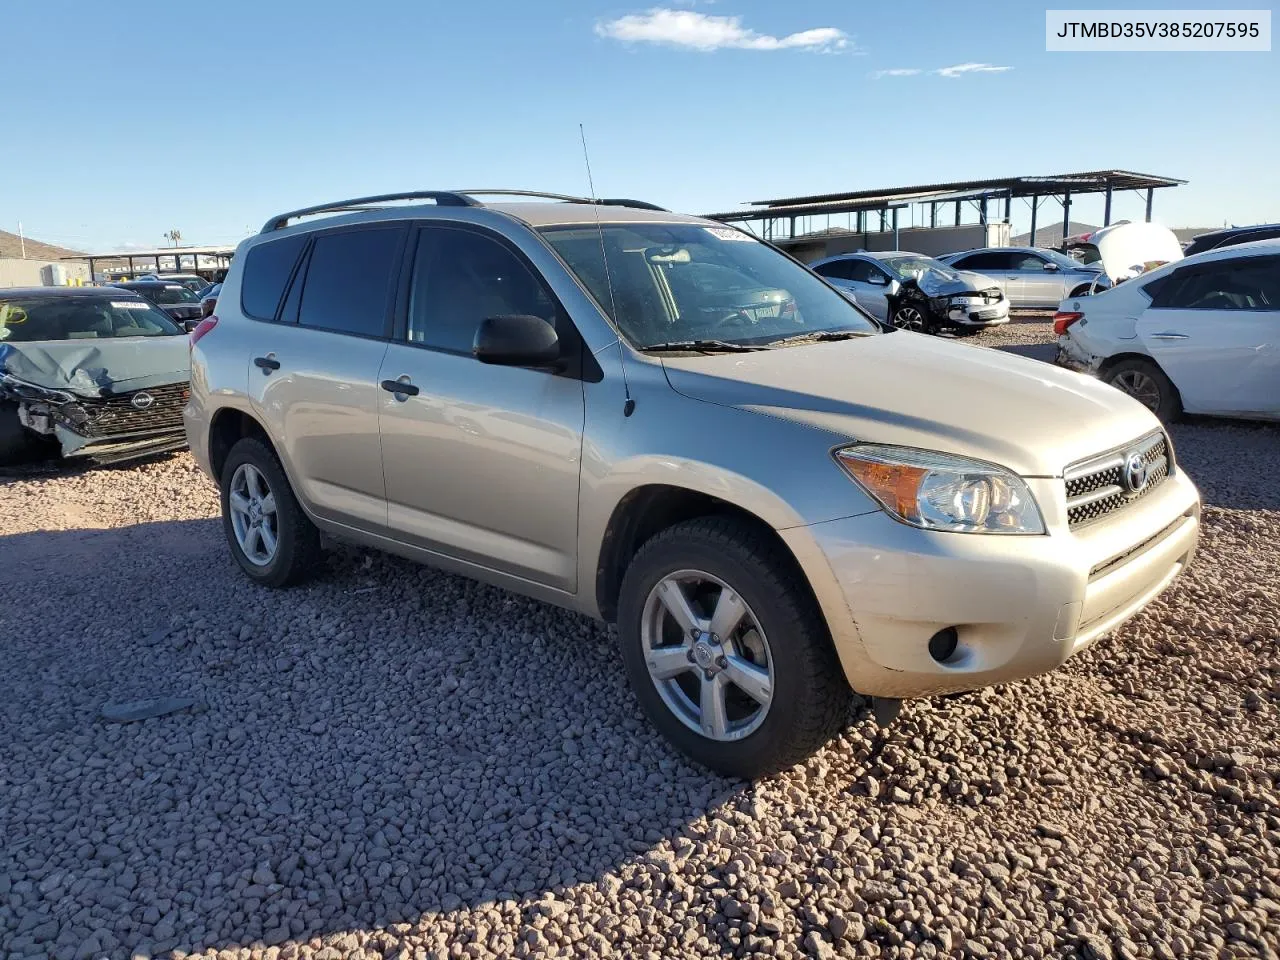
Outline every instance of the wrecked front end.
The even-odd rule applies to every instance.
[[[186,440],[181,414],[189,396],[189,374],[186,370],[115,380],[100,368],[87,375],[83,366],[69,373],[59,364],[50,364],[46,350],[20,351],[13,345],[0,344],[0,415],[16,415],[19,424],[33,439],[57,443],[64,458],[104,464],[185,448]]]

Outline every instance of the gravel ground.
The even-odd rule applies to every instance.
[[[718,779],[682,761],[646,725],[626,688],[612,633],[595,623],[513,595],[382,556],[342,551],[321,583],[281,594],[256,589],[234,570],[221,539],[214,492],[185,454],[143,465],[82,472],[36,466],[0,483],[0,638],[0,955],[7,957],[484,957],[491,956],[1276,957],[1280,935],[1280,428],[1204,422],[1177,426],[1174,442],[1206,499],[1203,547],[1190,573],[1145,613],[1052,676],[970,695],[908,704],[896,726],[880,732],[860,708],[844,734],[807,765],[756,785]],[[187,709],[134,723],[106,722],[102,706],[153,697],[190,698]],[[1023,349],[1048,339],[1043,319],[983,335],[975,342]]]

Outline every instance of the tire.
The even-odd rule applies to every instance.
[[[1107,368],[1103,374],[1104,381],[1136,399],[1153,412],[1162,421],[1168,423],[1176,421],[1181,413],[1181,400],[1176,388],[1160,368],[1153,362],[1136,358],[1123,360]]]
[[[646,542],[628,566],[621,588],[618,622],[622,654],[632,688],[651,722],[672,744],[699,764],[725,775],[749,779],[771,774],[804,760],[831,739],[847,721],[850,692],[831,643],[826,624],[795,561],[765,532],[734,517],[704,517],[672,526]],[[744,604],[740,626],[727,632],[721,651],[730,654],[716,660],[714,685],[725,681],[722,717],[739,725],[717,738],[699,728],[706,719],[701,692],[711,678],[694,658],[698,644],[685,635],[660,592],[674,574],[710,576],[721,588],[695,578],[679,586],[692,611],[714,626],[711,616],[726,588]],[[766,708],[730,679],[736,675],[759,680],[762,672],[769,677]],[[656,678],[649,666],[654,651],[667,651],[667,659],[652,661],[682,673],[669,679]],[[691,716],[691,691],[699,694],[697,716]],[[654,646],[655,634],[672,645]]]
[[[299,505],[277,456],[264,441],[252,437],[239,440],[231,449],[223,466],[220,482],[220,495],[224,532],[233,557],[249,578],[267,587],[278,588],[299,584],[313,577],[319,571],[323,558],[319,533]],[[232,493],[253,493],[255,472],[270,496],[275,511],[263,508],[266,495],[259,497],[260,507],[256,515],[269,530],[274,529],[275,549],[268,552],[266,538],[260,534],[256,542],[262,548],[254,559],[250,556],[237,533],[237,524],[246,517],[245,513],[232,507]]]
[[[926,307],[914,302],[907,302],[900,305],[895,309],[892,324],[899,329],[910,330],[926,334],[932,334],[936,332],[934,323]]]
[[[20,462],[30,451],[34,445],[32,436],[21,423],[18,417],[18,405],[10,403],[0,403],[0,465]]]

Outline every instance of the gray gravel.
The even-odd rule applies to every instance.
[[[1203,422],[1175,428],[1176,449],[1206,495],[1204,546],[1190,574],[1146,613],[1054,675],[1000,689],[907,705],[896,727],[880,733],[862,709],[844,734],[807,765],[756,785],[718,779],[680,760],[644,722],[625,685],[612,633],[592,622],[516,596],[382,556],[342,551],[321,583],[286,593],[263,592],[235,572],[221,540],[214,493],[185,454],[145,465],[83,472],[36,467],[0,484],[0,639],[0,955],[7,957],[485,957],[489,956],[1276,957],[1280,937],[1280,428]],[[194,701],[180,711],[125,724],[105,721],[102,708],[162,698]],[[976,342],[993,346],[1045,342],[1042,320],[983,335]]]

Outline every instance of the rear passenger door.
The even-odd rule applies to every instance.
[[[992,251],[988,250],[969,254],[952,261],[952,266],[959,270],[976,272],[985,275],[998,283],[1004,291],[1012,306],[1016,307],[1025,305],[1020,273],[1014,271],[1015,255],[1007,251]]]
[[[315,516],[366,531],[384,532],[387,512],[378,435],[378,374],[391,332],[393,302],[407,229],[401,225],[376,224],[314,232],[252,247],[246,260],[243,308],[257,320],[248,376],[250,396],[287,466],[294,488]],[[292,277],[286,297],[270,296],[275,284],[260,297],[253,297],[254,257],[266,248],[292,243],[301,256],[287,274]],[[266,256],[263,263],[274,270],[290,259],[287,247]]]
[[[533,267],[510,242],[483,228],[459,224],[429,224],[417,230],[409,262],[409,282],[396,334],[379,373],[379,422],[390,526],[398,540],[517,578],[569,592],[577,590],[577,510],[585,408],[582,368],[588,362],[570,320]],[[560,372],[479,363],[471,353],[477,329],[484,318],[506,314],[536,315],[555,324],[569,364]]]

